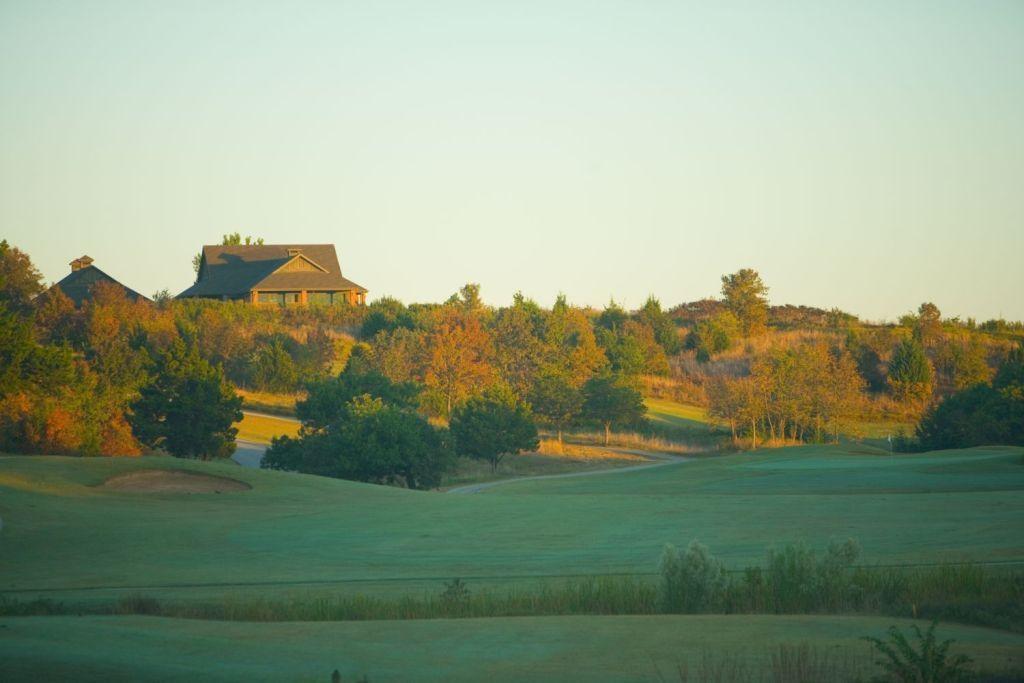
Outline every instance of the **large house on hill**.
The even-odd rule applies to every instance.
[[[69,263],[73,271],[60,281],[53,285],[52,289],[58,289],[74,303],[76,307],[81,307],[84,302],[92,299],[94,286],[100,283],[112,284],[123,289],[127,298],[133,301],[141,300],[150,301],[147,297],[125,286],[97,267],[93,265],[94,260],[88,256],[82,256]]]
[[[237,245],[231,246],[207,245],[203,247],[196,282],[177,297],[245,301],[255,304],[290,305],[311,304],[364,304],[367,289],[343,277],[334,244],[314,245]]]

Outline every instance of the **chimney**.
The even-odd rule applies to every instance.
[[[70,262],[71,267],[73,272],[83,269],[89,266],[93,263],[93,259],[87,255],[83,255],[83,256]]]

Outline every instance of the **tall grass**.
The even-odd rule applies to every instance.
[[[850,544],[835,544],[819,556],[804,546],[793,546],[770,552],[765,565],[729,572],[705,548],[693,546],[684,553],[667,552],[660,581],[648,576],[596,576],[543,584],[538,587],[477,590],[471,582],[451,581],[435,593],[390,597],[330,594],[292,598],[232,597],[206,602],[166,602],[136,594],[113,602],[72,605],[46,600],[20,601],[0,596],[0,615],[15,616],[88,613],[99,614],[141,614],[189,618],[246,621],[336,621],[527,616],[724,613],[729,614],[858,614],[937,619],[987,626],[1024,633],[1024,570],[973,566],[944,566],[915,568],[853,567]]]

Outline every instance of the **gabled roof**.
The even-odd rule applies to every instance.
[[[203,247],[200,269],[196,283],[181,293],[178,297],[202,297],[241,296],[254,289],[269,290],[360,291],[366,293],[366,289],[342,276],[334,244],[313,245],[237,245],[233,246],[207,245]],[[293,270],[285,266],[297,265],[296,261],[308,265],[303,270]]]
[[[128,299],[133,301],[140,300],[150,301],[147,297],[125,286],[95,266],[91,265],[80,266],[53,286],[60,289],[65,295],[73,301],[76,307],[80,307],[84,301],[92,298],[92,287],[101,282],[111,283],[123,288]],[[93,262],[89,258],[89,263]]]

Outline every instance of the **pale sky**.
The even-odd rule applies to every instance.
[[[749,266],[760,270],[774,302],[840,307],[869,319],[893,318],[931,299],[948,315],[1024,318],[1024,1],[827,2],[488,1],[346,2],[0,0],[0,236],[29,252],[49,282],[65,276],[71,259],[86,253],[115,278],[147,294],[166,287],[176,294],[192,282],[191,256],[226,232],[252,233],[274,242],[336,243],[344,274],[379,296],[389,294],[407,301],[441,301],[468,281],[479,282],[489,303],[506,304],[517,289],[549,306],[559,291],[577,304],[638,306],[652,292],[667,305],[718,294],[721,274]]]

